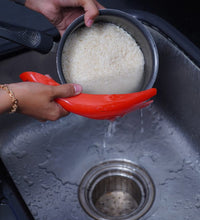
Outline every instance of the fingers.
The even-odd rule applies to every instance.
[[[49,109],[47,113],[46,111],[46,114],[42,116],[36,117],[35,118],[39,120],[41,122],[51,121],[55,121],[70,114],[70,112],[69,112],[63,108],[62,107],[62,106],[55,102],[51,102],[51,104],[49,104]]]
[[[83,7],[85,11],[85,15],[84,17],[85,23],[87,27],[91,27],[92,23],[93,25],[94,19],[98,16],[99,12],[98,10],[100,6],[101,8],[102,6],[100,4],[95,1],[91,0],[86,0],[82,1],[82,7]]]
[[[49,111],[48,121],[49,120],[54,121],[60,118],[68,115],[70,113],[67,111],[60,105],[53,100],[56,98],[65,98],[74,96],[80,94],[82,90],[82,87],[78,84],[62,84],[64,85],[57,86],[53,86],[53,94],[52,98],[51,107],[52,111]]]
[[[62,85],[53,87],[53,95],[52,99],[59,98],[65,98],[74,96],[80,94],[82,92],[82,88],[81,85],[77,84],[64,84]]]
[[[53,78],[48,74],[45,74],[45,76],[46,76],[51,79]]]
[[[64,85],[57,86],[53,86],[53,93],[51,106],[53,111],[49,112],[51,114],[48,116],[48,120],[54,121],[60,118],[68,115],[70,113],[67,111],[60,105],[53,100],[56,98],[65,98],[74,96],[80,94],[82,90],[82,87],[78,84],[62,84]]]
[[[58,120],[59,118],[64,117],[70,114],[70,112],[66,111],[62,106],[57,103],[55,103],[55,114],[53,114],[49,120],[54,121]]]

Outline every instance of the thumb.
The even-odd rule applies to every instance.
[[[77,84],[62,84],[64,85],[54,86],[53,99],[58,98],[65,98],[75,96],[81,93],[82,92],[82,88],[81,85]]]

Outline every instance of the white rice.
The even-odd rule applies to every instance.
[[[144,64],[144,57],[140,48],[132,37],[124,30],[116,25],[109,23],[98,23],[89,28],[86,27],[79,29],[69,36],[63,49],[62,61],[64,76],[69,83],[77,83],[82,85],[84,93],[101,94],[118,94],[134,92],[138,91],[140,88],[143,80]]]

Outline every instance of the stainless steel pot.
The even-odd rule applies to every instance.
[[[115,24],[121,27],[131,35],[136,41],[140,47],[144,55],[145,63],[144,72],[144,80],[142,86],[140,90],[145,90],[151,88],[156,80],[159,63],[157,48],[153,38],[150,33],[147,29],[142,23],[132,16],[126,13],[119,10],[111,9],[100,10],[99,16],[95,19],[95,23],[100,22],[107,22]],[[62,62],[62,54],[63,48],[68,37],[79,28],[84,27],[84,16],[82,15],[73,22],[66,30],[59,44],[57,55],[57,69],[59,77],[62,83],[67,83],[63,73]]]

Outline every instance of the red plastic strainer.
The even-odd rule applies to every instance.
[[[157,88],[152,88],[147,90],[133,93],[123,94],[110,94],[106,95],[100,94],[88,94],[82,93],[79,95],[68,98],[56,98],[55,101],[61,105],[65,109],[70,112],[86,117],[94,119],[105,120],[113,120],[117,117],[121,117],[130,112],[147,106],[154,101],[149,99],[157,94]],[[28,71],[30,72],[25,72],[20,75],[20,78],[24,81],[28,81],[42,83],[48,85],[58,86],[60,84],[48,77],[39,73]]]

